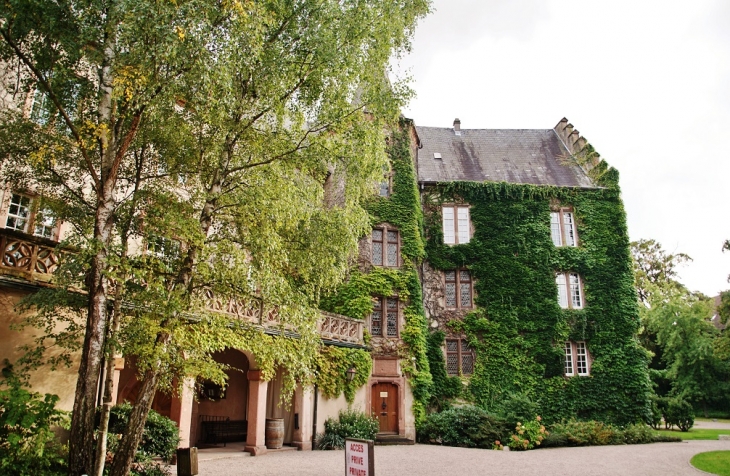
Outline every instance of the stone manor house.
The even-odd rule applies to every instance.
[[[603,253],[600,249],[585,247],[593,237],[581,227],[592,219],[565,196],[603,189],[591,175],[599,160],[581,158],[589,145],[565,118],[552,128],[532,130],[490,129],[462,129],[458,118],[448,127],[422,127],[405,121],[413,190],[417,190],[426,225],[419,232],[427,244],[425,259],[413,260],[403,255],[404,233],[394,222],[374,222],[371,234],[362,238],[356,267],[364,274],[381,268],[397,270],[406,264],[415,266],[421,289],[421,328],[426,332],[443,332],[443,363],[447,376],[459,378],[467,388],[471,377],[490,366],[479,358],[479,341],[488,348],[489,334],[473,334],[456,324],[483,308],[487,315],[498,316],[508,296],[493,296],[479,282],[486,282],[486,268],[477,268],[468,253],[490,252],[493,259],[520,260],[520,266],[530,268],[530,258],[520,254],[521,246],[481,249],[496,223],[486,226],[481,210],[453,188],[453,184],[495,184],[510,190],[557,191],[539,215],[541,223],[532,231],[556,253]],[[192,387],[173,397],[158,393],[152,408],[178,423],[182,448],[207,442],[206,426],[212,421],[246,422],[236,437],[246,442],[246,450],[254,454],[265,454],[264,423],[267,418],[284,418],[285,427],[284,443],[303,450],[312,449],[313,432],[323,432],[325,420],[349,406],[343,396],[328,400],[309,388],[297,387],[290,409],[280,407],[281,374],[270,381],[262,380],[254,355],[230,348],[216,358],[242,372],[230,372],[227,388],[204,388],[198,396]],[[352,406],[378,417],[381,436],[407,442],[415,440],[414,392],[407,372],[412,364],[402,351],[409,321],[408,300],[395,295],[373,297],[373,312],[357,318],[323,310],[318,328],[324,345],[364,349],[372,354],[372,376],[357,392]],[[57,264],[57,243],[74,231],[38,206],[39,198],[31,190],[17,189],[7,182],[0,191],[0,358],[18,359],[18,345],[29,341],[30,335],[10,329],[22,319],[15,306],[23,297],[48,284]],[[535,357],[546,376],[564,386],[601,379],[606,372],[600,364],[605,345],[596,334],[556,330],[548,342],[541,342],[548,357]],[[591,324],[590,307],[608,305],[598,299],[600,283],[586,266],[556,267],[540,277],[541,289],[547,289],[539,305],[555,316],[564,311]],[[33,390],[59,394],[61,408],[71,410],[77,368],[38,371],[33,378]],[[138,388],[133,360],[120,357],[115,361],[116,402],[133,401]],[[374,200],[388,201],[399,192],[395,189],[402,167],[384,172],[383,182],[373,185]],[[212,302],[213,308],[235,319],[270,325],[248,311]],[[625,224],[618,224],[615,232],[618,241],[627,243]],[[543,311],[519,307],[515,319]],[[450,256],[432,262],[430,252],[435,249]],[[530,329],[520,329],[515,338],[529,340]],[[628,342],[634,332],[629,330],[623,338]],[[516,215],[508,220],[516,223],[522,218]],[[626,273],[623,260],[619,272]],[[612,343],[618,349],[626,343]]]

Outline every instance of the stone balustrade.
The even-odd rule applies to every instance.
[[[49,282],[59,263],[59,255],[54,243],[49,240],[8,229],[0,229],[0,249],[2,254],[0,262],[0,274],[13,276],[36,282]]]

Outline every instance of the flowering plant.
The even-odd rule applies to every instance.
[[[511,435],[511,440],[509,444],[510,449],[520,451],[532,449],[536,446],[539,446],[544,439],[549,434],[541,423],[541,417],[537,416],[534,420],[526,422],[525,424],[518,422],[513,435]]]

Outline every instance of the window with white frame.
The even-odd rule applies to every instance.
[[[442,208],[442,213],[444,240],[444,244],[462,244],[469,243],[471,234],[471,229],[469,209],[469,205],[444,205]]]
[[[382,227],[373,229],[372,236],[372,264],[378,266],[397,267],[399,264],[399,234],[397,230]]]
[[[558,302],[561,308],[566,309],[582,309],[584,306],[584,300],[581,277],[576,273],[569,272],[567,273],[560,273],[556,274],[556,282],[558,294]]]
[[[50,239],[54,239],[56,232],[56,225],[57,221],[55,216],[50,208],[44,208],[39,210],[34,219],[34,235]]]
[[[27,233],[31,233],[36,236],[51,239],[56,239],[58,221],[55,215],[50,208],[44,207],[39,210],[36,204],[36,199],[32,197],[17,193],[12,193],[8,205],[6,221],[5,227],[11,229]]]
[[[471,273],[467,270],[462,269],[454,270],[444,271],[445,299],[445,305],[447,309],[465,309],[472,308],[473,304],[473,287]]]
[[[551,212],[551,237],[553,242],[556,247],[569,246],[573,247],[577,246],[577,234],[574,215],[571,208],[563,208],[559,210]]]
[[[564,344],[564,353],[565,357],[564,374],[566,376],[572,376],[576,375],[581,376],[586,376],[590,375],[590,361],[589,356],[585,342],[579,341],[580,342],[566,341]]]
[[[386,298],[382,297],[375,297],[373,303],[373,311],[371,315],[370,331],[373,336],[390,337],[398,337],[398,328],[399,302],[397,298],[390,297]]]
[[[459,375],[472,375],[474,367],[474,353],[465,339],[446,339],[446,361],[447,373],[452,376]]]
[[[24,195],[13,193],[10,200],[6,222],[6,228],[24,232],[26,232],[31,219],[32,203],[32,199],[29,197]]]

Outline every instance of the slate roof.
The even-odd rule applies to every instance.
[[[418,181],[426,183],[456,181],[487,181],[588,188],[597,188],[583,170],[572,159],[564,143],[553,129],[461,129],[461,135],[456,135],[453,128],[415,127],[422,146],[418,151]],[[434,153],[441,154],[441,159],[434,159]]]

